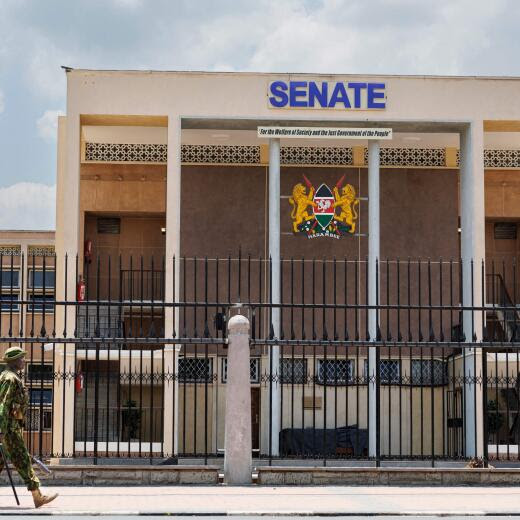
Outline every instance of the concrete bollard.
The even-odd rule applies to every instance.
[[[229,320],[228,327],[228,350],[226,396],[225,435],[224,482],[231,484],[250,484],[252,480],[252,448],[250,370],[249,320],[241,315],[236,315]]]

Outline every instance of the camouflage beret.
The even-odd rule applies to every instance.
[[[3,361],[6,362],[14,361],[15,360],[23,357],[26,355],[26,351],[25,351],[21,348],[17,346],[14,346],[9,348],[5,351]]]

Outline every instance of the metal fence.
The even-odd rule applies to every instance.
[[[520,460],[520,357],[518,337],[518,285],[515,261],[464,264],[459,260],[384,260],[376,263],[377,301],[368,304],[369,272],[367,259],[281,259],[279,303],[272,303],[272,260],[240,255],[235,258],[191,258],[169,259],[100,257],[81,266],[78,258],[0,256],[0,340],[4,347],[19,343],[28,350],[25,378],[31,402],[26,421],[26,437],[31,451],[43,457],[140,457],[152,460],[175,456],[208,460],[223,454],[227,361],[226,324],[230,315],[240,311],[251,321],[251,382],[254,455],[272,462],[279,458],[382,461],[387,460],[464,460],[479,453],[484,459]],[[469,302],[462,299],[466,278],[472,279]],[[67,297],[56,297],[55,282],[60,281]],[[376,433],[375,451],[370,448],[371,431]],[[371,352],[378,369],[370,373]],[[376,329],[370,326],[371,312],[376,314]],[[71,279],[78,284],[71,299]],[[165,277],[167,269],[179,276]]]

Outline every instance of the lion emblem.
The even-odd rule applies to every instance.
[[[308,178],[303,174],[304,183],[295,184],[288,202],[292,205],[291,217],[293,221],[293,233],[304,233],[309,239],[320,236],[327,236],[338,238],[346,233],[353,235],[355,233],[358,214],[356,210],[359,203],[354,186],[350,184],[343,185],[346,174],[341,177],[332,190],[326,185],[322,183],[317,191]]]
[[[306,210],[310,206],[316,207],[316,204],[313,200],[314,190],[311,186],[309,193],[307,195],[305,186],[299,182],[293,187],[292,195],[289,199],[289,203],[293,206],[291,213],[291,217],[293,220],[293,230],[296,234],[298,231],[298,227],[305,221],[310,220],[315,217]]]
[[[335,198],[334,207],[340,207],[340,214],[335,218],[350,227],[349,232],[354,234],[356,225],[355,221],[358,217],[356,207],[359,203],[359,199],[356,198],[355,188],[351,184],[347,184],[341,189],[341,195],[337,186],[334,187],[334,196]]]

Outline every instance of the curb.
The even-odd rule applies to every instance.
[[[287,511],[281,512],[271,511],[247,511],[203,512],[147,511],[120,510],[116,511],[51,511],[28,509],[23,509],[16,511],[0,511],[0,517],[29,516],[144,516],[213,517],[234,517],[238,516],[253,517],[264,517],[268,516],[277,517],[360,517],[364,518],[377,517],[478,517],[520,517],[520,511],[510,512],[456,511],[416,511],[394,512],[356,512],[334,511],[325,512],[321,511]]]

